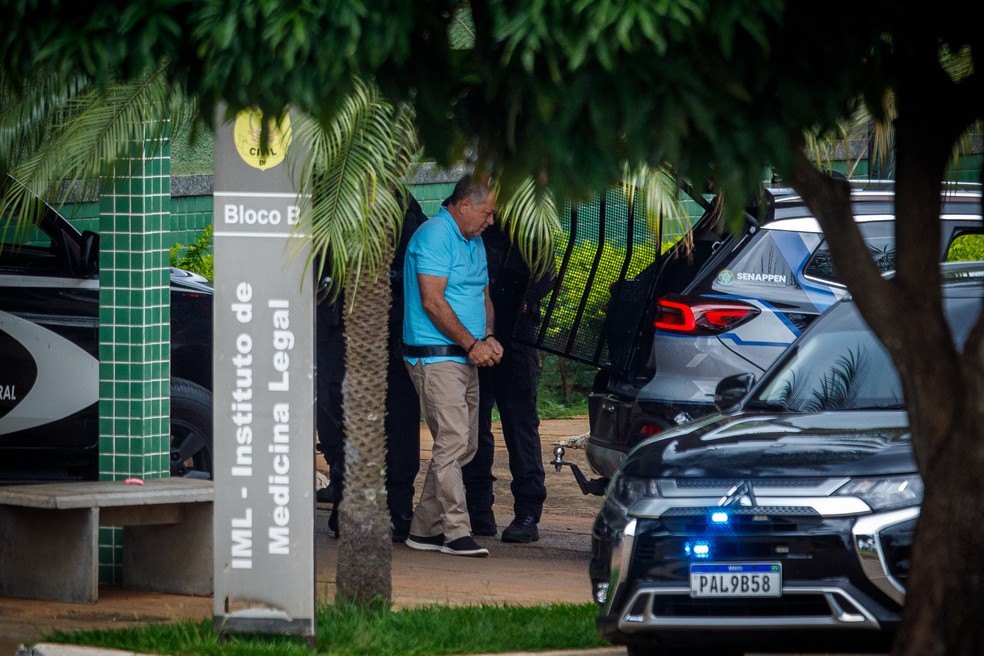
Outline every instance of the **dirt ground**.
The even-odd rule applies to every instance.
[[[462,558],[433,552],[418,552],[401,545],[393,545],[393,602],[397,608],[436,603],[459,604],[501,604],[584,603],[590,601],[590,587],[587,573],[591,525],[601,502],[600,497],[582,495],[568,467],[558,472],[549,464],[545,466],[548,495],[540,525],[541,541],[527,545],[504,544],[496,538],[477,538],[492,553],[489,559]],[[0,656],[15,653],[18,645],[36,643],[46,631],[122,627],[183,619],[212,618],[212,597],[192,597],[126,590],[115,586],[101,586],[99,601],[92,605],[0,598]],[[316,587],[318,598],[332,598],[334,589],[337,541],[328,536],[327,521],[330,505],[319,503],[315,519],[316,545]],[[541,440],[545,462],[551,461],[554,445],[573,442],[588,431],[587,417],[566,420],[546,420],[541,424]],[[512,519],[507,453],[497,432],[495,510],[500,532]],[[580,464],[585,473],[589,473],[582,448],[567,448],[567,459]],[[425,428],[422,432],[422,475],[430,455],[429,435]],[[316,467],[324,470],[324,460],[316,454]]]

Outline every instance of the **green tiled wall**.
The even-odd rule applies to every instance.
[[[201,231],[212,223],[213,200],[209,194],[200,196],[175,196],[171,198],[171,212],[170,229],[163,234],[163,244],[166,250],[175,244],[189,245],[196,239]],[[429,217],[436,213],[444,199],[448,197],[453,189],[454,183],[413,184],[411,191],[420,203],[425,214]],[[61,210],[79,230],[100,230],[99,214],[100,202],[85,202],[63,206]]]
[[[411,192],[420,204],[425,215],[429,217],[433,216],[438,210],[441,204],[452,192],[454,187],[454,182],[449,183],[438,183],[415,185],[411,186]]]
[[[175,244],[187,245],[193,242],[201,231],[212,222],[212,196],[207,196],[171,197],[171,211],[170,228],[162,236],[164,248],[168,249]],[[59,209],[73,224],[79,231],[88,230],[100,231],[100,202],[85,202],[66,205]]]
[[[170,230],[170,170],[169,149],[166,139],[162,142],[147,141],[134,146],[129,158],[119,161],[110,191],[99,198],[100,265],[99,362],[100,371],[99,436],[99,475],[101,480],[120,480],[128,477],[159,478],[169,475],[170,359],[170,327],[169,254],[163,238]],[[121,530],[107,527],[100,532],[100,581],[113,582],[120,579]]]
[[[172,199],[171,231],[166,235],[166,247],[170,248],[175,243],[187,246],[195,241],[201,231],[212,223],[213,203],[212,196],[194,196],[190,197],[176,197]]]

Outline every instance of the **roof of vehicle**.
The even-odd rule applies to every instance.
[[[941,274],[945,285],[954,285],[971,283],[977,285],[984,284],[984,261],[962,261],[958,262],[946,262],[941,264]]]
[[[966,260],[968,261],[950,261],[940,263],[941,275],[944,286],[952,286],[964,284],[971,284],[977,286],[984,284],[984,261]],[[887,278],[894,276],[895,271],[889,271],[882,274]]]
[[[874,180],[858,179],[849,181],[856,215],[894,215],[895,180]],[[948,206],[944,208],[944,214],[981,215],[981,202],[984,185],[978,183],[958,182],[956,183],[944,183],[943,187]],[[773,196],[775,208],[770,221],[795,219],[813,215],[802,197],[792,188],[785,186],[770,186],[765,189]]]
[[[896,180],[887,179],[851,179],[847,181],[853,194],[879,194],[890,196],[894,196]],[[984,184],[975,182],[957,181],[946,181],[942,183],[944,193],[959,195],[980,196],[984,191]],[[791,187],[777,184],[771,185],[765,187],[777,200],[781,198],[788,199],[800,199],[799,194]]]

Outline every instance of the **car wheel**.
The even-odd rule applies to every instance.
[[[181,477],[211,479],[213,474],[213,444],[212,399],[211,392],[203,387],[187,380],[175,378],[171,380],[170,464],[170,477]]]

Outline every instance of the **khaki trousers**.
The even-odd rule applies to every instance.
[[[423,365],[418,359],[417,364],[406,363],[410,376],[419,395],[421,410],[433,438],[432,458],[427,470],[419,501],[415,509],[410,528],[412,536],[432,537],[443,533],[447,542],[471,535],[471,527],[466,505],[461,467],[471,461],[477,451],[479,388],[477,368],[473,365],[447,361]]]

